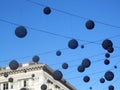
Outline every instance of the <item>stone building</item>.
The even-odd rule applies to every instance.
[[[33,62],[29,62],[29,63],[20,64],[18,69],[16,70],[12,70],[8,67],[10,66],[2,67],[0,69],[0,90],[76,90],[76,88],[74,87],[68,82],[64,79],[63,78],[60,80],[56,80],[53,78],[53,74],[54,70],[49,67],[48,65],[44,64],[38,64]]]

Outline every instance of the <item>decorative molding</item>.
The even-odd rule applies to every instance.
[[[8,69],[9,70],[4,70],[0,71],[0,76],[4,76],[4,74],[5,72],[9,74],[9,75],[21,73],[25,73],[33,71],[42,70],[44,66],[45,65],[40,64],[36,64],[38,65],[33,65],[24,67],[20,67],[16,70],[12,70]]]

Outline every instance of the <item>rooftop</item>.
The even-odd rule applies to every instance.
[[[8,67],[10,66],[2,67],[0,67],[0,76],[3,76],[5,72],[9,74],[14,74],[24,72],[28,72],[34,70],[42,70],[49,74],[49,75],[53,77],[54,70],[47,65],[48,64],[36,63],[32,62],[28,62],[28,63],[19,64],[19,68],[16,70],[12,70]],[[75,90],[77,89],[64,79],[62,78],[63,79],[59,80],[60,83],[64,85],[71,90]]]

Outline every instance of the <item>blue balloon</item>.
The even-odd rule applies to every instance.
[[[67,63],[63,63],[62,66],[63,69],[67,69],[68,68],[68,64]]]
[[[33,62],[38,63],[40,59],[39,56],[35,55],[36,56],[33,56],[32,60]]]
[[[24,26],[20,26],[16,28],[15,31],[15,35],[20,38],[22,38],[26,36],[27,34],[27,30]]]
[[[9,64],[9,66],[11,70],[15,70],[18,69],[19,65],[19,64],[16,60],[12,60]]]
[[[54,70],[53,77],[54,79],[59,81],[60,80],[62,79],[63,75],[61,71],[57,70],[55,72]]]
[[[42,84],[41,87],[42,90],[46,90],[47,89],[47,85],[46,84]]]
[[[104,78],[100,78],[100,83],[104,83],[105,81],[105,79]]]
[[[109,52],[108,54],[107,52],[105,55],[106,58],[109,58],[110,56]]]
[[[45,7],[43,11],[44,13],[44,14],[48,15],[52,12],[51,11],[50,7]]]
[[[110,63],[111,62],[107,59],[105,59],[104,62],[105,65],[109,65]]]
[[[87,82],[86,83],[90,81],[90,77],[88,76],[84,76],[83,80],[85,81],[83,82]]]
[[[117,66],[115,64],[114,68],[117,69]]]
[[[108,47],[107,50],[109,53],[113,53],[114,52],[114,48],[112,47]]]
[[[86,28],[90,30],[94,28],[95,24],[92,20],[88,20],[86,23]]]
[[[90,87],[90,90],[92,90],[92,87]]]
[[[59,49],[56,53],[57,56],[60,56],[61,55],[61,51]]]
[[[84,60],[83,58],[82,65],[83,66],[86,68],[90,67],[91,63],[91,62],[88,58],[85,58]]]
[[[111,85],[107,88],[110,90],[114,90],[114,86],[112,85]]]
[[[82,50],[84,47],[84,45],[81,45]]]
[[[78,41],[75,39],[71,39],[68,43],[68,47],[71,49],[76,49],[78,46]]]
[[[78,66],[77,70],[78,68],[78,72],[84,72],[85,71],[85,67],[81,65],[79,66]]]
[[[112,41],[108,39],[105,39],[102,43],[102,47],[106,50],[108,50],[109,47],[110,49],[113,45]]]
[[[111,71],[107,71],[104,76],[107,81],[110,81],[114,79],[114,73]]]

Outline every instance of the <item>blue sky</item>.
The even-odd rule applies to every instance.
[[[120,57],[119,55],[120,51],[120,24],[119,26],[120,20],[120,1],[118,0],[75,0],[77,1],[69,0],[32,0],[35,2],[39,3],[39,5],[31,2],[28,0],[0,0],[0,32],[1,30],[0,37],[1,35],[0,42],[1,42],[0,47],[0,62],[1,60],[0,66],[4,66],[8,65],[11,60],[16,59],[20,63],[32,61],[32,57],[35,55],[40,55],[40,63],[45,63],[52,67],[54,70],[58,69],[62,71],[65,79],[67,80],[77,88],[77,90],[89,90],[89,86],[93,88],[92,90],[108,90],[108,85],[114,85],[115,89],[116,90],[120,89],[119,85],[120,81],[119,70],[120,65],[119,61]],[[103,49],[101,45],[102,41],[108,38],[113,42],[113,46],[115,50],[113,53],[110,53],[110,65],[104,65],[105,56],[104,56],[107,51]],[[77,68],[81,63],[84,58],[88,58],[92,61],[90,68],[88,68],[82,73],[78,73]],[[111,81],[107,81],[103,84],[99,83],[99,78],[104,77],[104,73],[108,70],[112,70],[115,74],[115,78]],[[15,28],[20,25],[25,26],[28,32],[27,36],[24,38],[19,38],[15,36]],[[79,44],[78,48],[74,50],[68,48],[68,41],[72,38],[65,38],[68,36],[78,40]],[[90,19],[94,21],[95,25],[94,29],[88,30],[85,26],[86,21]],[[43,12],[44,7],[48,6],[51,8],[51,12],[49,15],[45,15]],[[62,70],[61,66],[64,62],[68,63],[70,67],[66,70]],[[83,76],[86,75],[90,76],[90,81],[86,84],[83,80]],[[61,56],[56,56],[56,51],[59,50],[62,52]],[[51,33],[62,35],[66,37],[50,34]],[[85,48],[81,49],[81,45],[85,45]],[[117,65],[118,69],[114,69],[114,65]],[[43,31],[49,32],[50,33],[40,32]],[[95,43],[89,43],[93,41]]]

